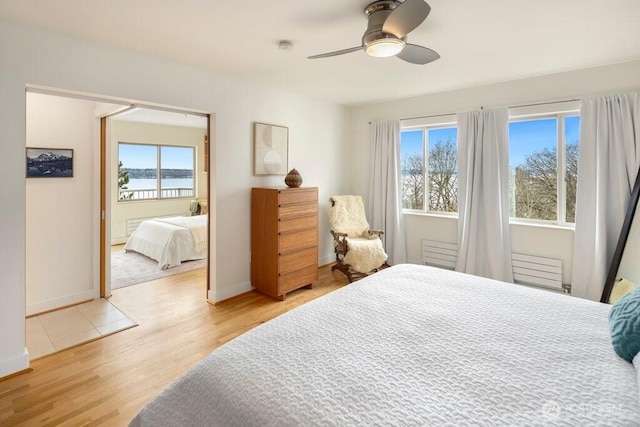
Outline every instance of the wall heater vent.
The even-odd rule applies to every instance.
[[[545,287],[563,291],[562,280],[562,260],[521,254],[512,253],[512,262],[514,278],[514,282],[525,284]]]
[[[424,239],[422,241],[422,260],[426,265],[449,269],[451,270],[455,269],[458,252],[458,248],[456,243],[451,243],[441,242]]]
[[[512,253],[512,263],[514,278],[516,283],[543,287],[561,291],[565,290],[562,283],[562,260],[516,253]],[[456,243],[441,242],[424,239],[422,241],[422,262],[427,265],[454,270],[458,253],[458,248]]]

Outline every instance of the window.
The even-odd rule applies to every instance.
[[[580,117],[575,113],[560,113],[550,115],[531,117],[520,117],[510,120],[509,127],[510,175],[510,216],[517,219],[549,221],[562,224],[575,222],[575,212],[579,131]]]
[[[457,128],[445,125],[430,125],[428,126],[406,128],[401,133],[401,159],[402,203],[403,209],[414,210],[426,212],[457,212]]]
[[[118,150],[118,188],[120,201],[180,198],[194,197],[195,192],[194,168],[195,160],[195,147],[119,143]]]

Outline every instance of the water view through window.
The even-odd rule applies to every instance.
[[[133,200],[188,197],[193,197],[195,193],[194,166],[195,162],[195,149],[191,147],[167,146],[119,143],[119,171],[118,176],[119,200]]]

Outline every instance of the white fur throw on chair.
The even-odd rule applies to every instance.
[[[329,219],[332,230],[338,232],[347,234],[348,251],[344,258],[344,263],[349,264],[353,270],[362,273],[368,273],[382,265],[388,259],[378,235],[370,235],[362,198],[358,196],[345,195],[343,196],[332,196],[331,200],[333,204],[329,211]]]
[[[359,237],[363,237],[369,229],[369,224],[367,221],[363,202],[360,196],[345,195],[343,196],[332,196],[331,200],[334,204],[329,211],[329,219],[332,230],[338,232],[345,233],[354,238]]]
[[[382,246],[381,240],[376,237],[375,239],[361,238],[347,238],[349,249],[344,258],[344,263],[349,264],[353,270],[362,273],[368,273],[382,265],[387,260],[387,256]]]

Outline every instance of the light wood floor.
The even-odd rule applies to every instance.
[[[0,426],[27,425],[49,426],[66,425],[94,425],[125,426],[143,405],[174,380],[220,345],[262,323],[298,306],[345,285],[348,281],[340,272],[330,272],[330,265],[320,268],[320,277],[313,290],[301,289],[288,294],[286,301],[280,302],[253,291],[214,306],[205,302],[205,269],[191,271],[144,284],[114,290],[110,301],[137,322],[138,326],[95,341],[32,362],[32,372],[0,382]]]

